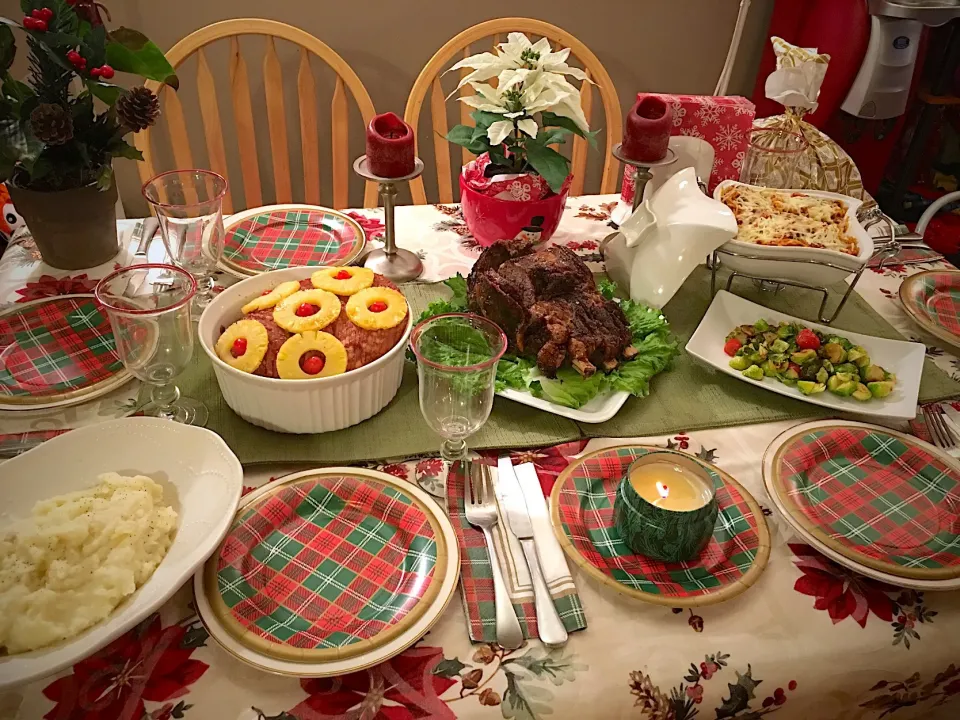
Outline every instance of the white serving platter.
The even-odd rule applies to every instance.
[[[29,652],[0,657],[0,690],[50,675],[94,653],[136,625],[166,602],[195,572],[222,541],[235,514],[242,490],[243,474],[241,464],[222,439],[211,431],[155,418],[135,417],[107,422],[70,431],[0,465],[0,491],[3,499],[0,532],[14,520],[28,516],[35,502],[95,485],[100,474],[113,471],[125,475],[144,474],[164,486],[164,501],[179,513],[176,534],[165,558],[147,582],[113,611],[109,617],[69,640]]]
[[[721,289],[717,294],[686,347],[687,353],[722,372],[775,393],[839,411],[853,414],[906,419],[913,419],[916,414],[920,381],[926,349],[922,344],[878,338],[814,323],[769,309]],[[886,398],[862,402],[825,392],[805,397],[796,387],[790,387],[772,378],[766,378],[762,381],[751,380],[729,366],[730,357],[723,351],[726,335],[739,325],[755,323],[760,317],[772,323],[793,322],[829,334],[839,335],[865,348],[873,362],[898,376],[893,392]]]
[[[545,399],[535,397],[532,393],[509,388],[496,393],[502,397],[550,413],[576,421],[588,423],[601,423],[613,418],[631,395],[624,391],[606,391],[599,394],[580,408],[576,409],[557,404]]]

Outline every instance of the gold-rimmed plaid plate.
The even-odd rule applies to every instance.
[[[376,471],[351,468],[334,468],[298,473],[265,486],[246,497],[225,540],[195,581],[201,616],[213,636],[237,657],[264,670],[301,676],[335,675],[356,670],[385,660],[412,644],[437,620],[455,589],[459,568],[459,556],[451,524],[428,495],[407,482]]]

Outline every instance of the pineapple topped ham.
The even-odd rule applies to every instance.
[[[250,301],[242,309],[246,317],[225,329],[215,347],[219,358],[236,369],[266,377],[285,379],[307,379],[332,376],[364,366],[383,356],[399,342],[405,332],[409,309],[403,296],[391,281],[365,268],[320,268],[308,281],[286,282]]]

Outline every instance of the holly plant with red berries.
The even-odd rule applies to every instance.
[[[43,191],[67,190],[94,184],[105,190],[113,184],[112,158],[142,159],[142,154],[124,138],[154,124],[159,113],[159,100],[152,91],[139,85],[128,89],[113,81],[122,72],[178,88],[177,76],[159,48],[138,31],[123,27],[108,31],[102,18],[111,19],[105,7],[94,0],[20,0],[22,17],[14,19],[0,17],[0,182],[8,180],[20,187]],[[10,72],[17,50],[15,32],[25,37],[29,72],[25,82],[14,79]]]

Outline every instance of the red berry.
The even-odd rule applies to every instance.
[[[35,9],[30,13],[33,18],[42,19],[42,14],[40,9]]]
[[[74,50],[71,50],[66,53],[66,57],[68,61],[74,64],[78,63],[82,58],[78,51]]]
[[[318,307],[310,303],[303,303],[296,309],[295,314],[300,317],[306,317],[310,316],[314,314],[318,311]]]
[[[334,277],[334,279],[341,280],[349,280],[352,276],[350,272],[346,270],[340,270]]]
[[[52,9],[44,7],[46,8],[40,8],[39,13],[40,13],[39,17],[45,21],[48,22],[54,17],[54,13]]]
[[[736,338],[730,338],[725,344],[723,349],[726,354],[731,357],[735,356],[737,351],[742,347],[742,343]]]
[[[797,686],[797,682],[795,680],[791,680],[788,685],[788,690],[792,691],[796,690]]]
[[[100,68],[95,67],[90,70],[90,75],[95,78],[100,77],[101,72]]]
[[[111,66],[107,65],[100,66],[100,77],[106,79],[110,79],[115,76],[115,71]]]
[[[768,697],[764,699],[762,703],[762,707],[766,708],[769,707],[774,704],[774,698],[770,697]]]
[[[302,368],[304,372],[311,375],[315,375],[319,373],[323,370],[325,363],[324,359],[320,356],[310,356],[302,362]]]
[[[28,29],[35,29],[36,25],[37,19],[30,16],[25,16],[22,22],[23,26]]]
[[[247,349],[248,342],[246,338],[240,337],[235,340],[231,348],[231,354],[236,358],[245,354]]]
[[[796,339],[797,345],[801,350],[812,349],[816,350],[819,349],[821,344],[819,339],[813,331],[808,328],[805,328],[799,332]]]
[[[45,32],[48,28],[48,23],[44,20],[38,19],[34,21],[34,29],[40,32]]]
[[[367,308],[372,312],[377,313],[382,312],[386,310],[388,306],[385,302],[381,301],[376,301]]]

